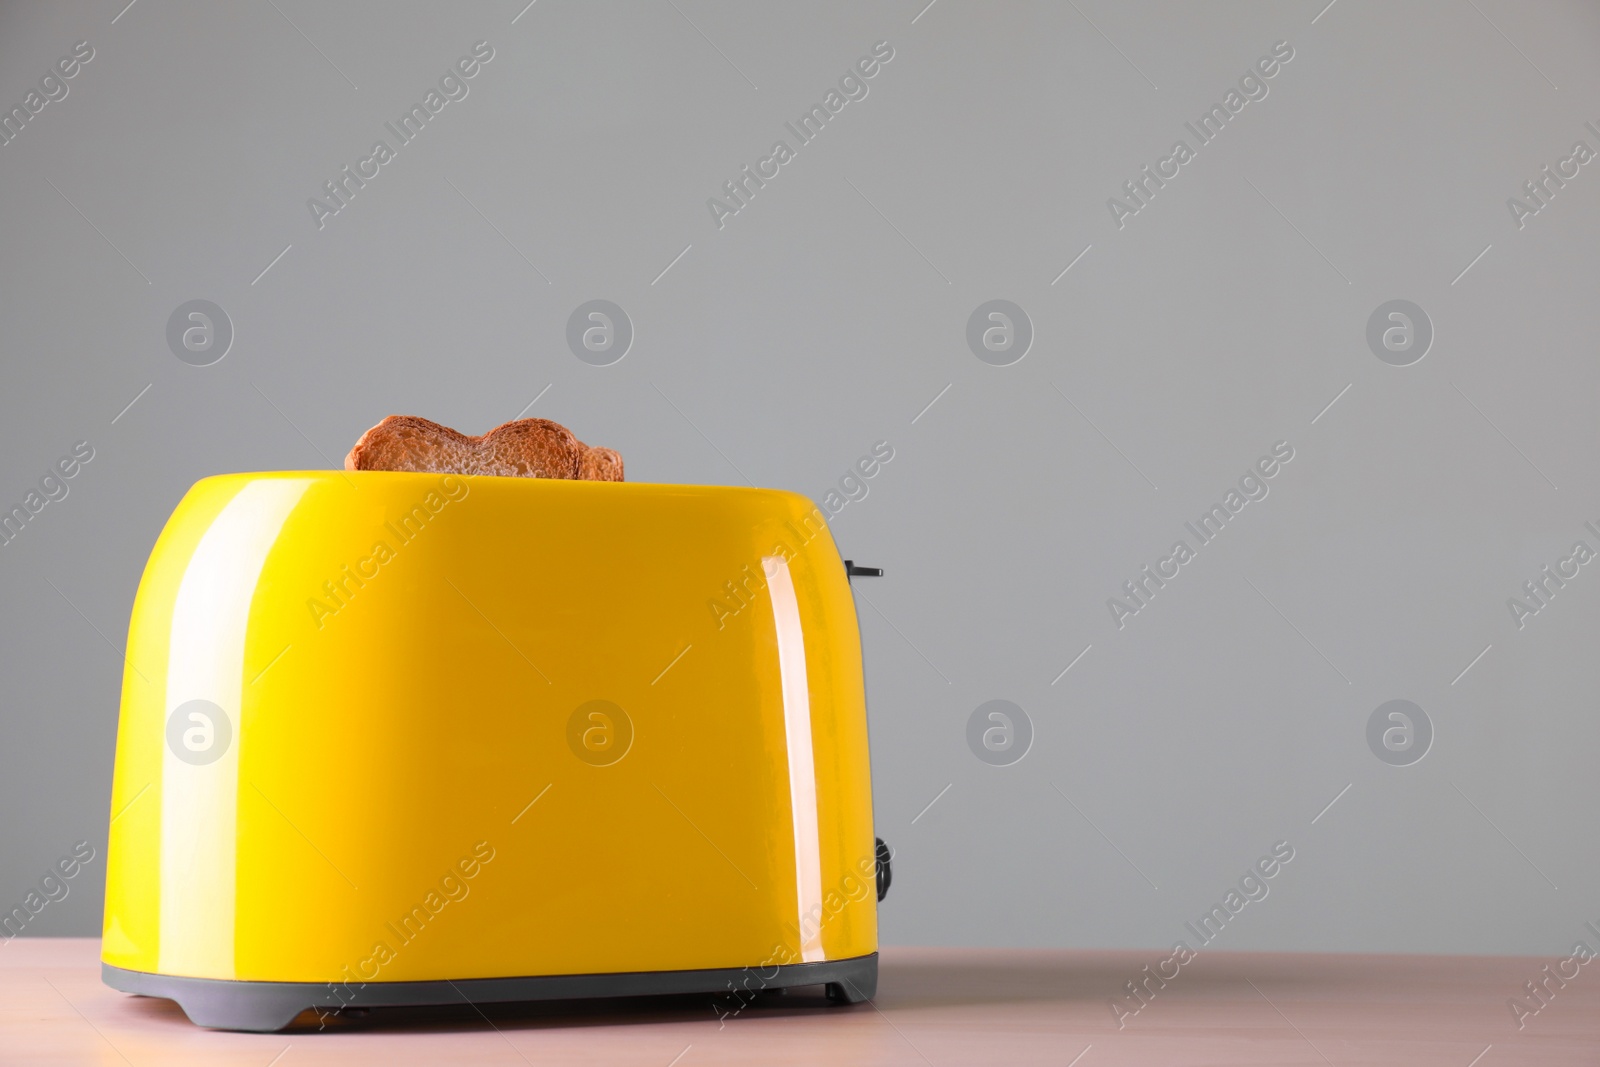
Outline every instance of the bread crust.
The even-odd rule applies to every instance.
[[[623,458],[612,449],[587,446],[565,427],[548,419],[520,419],[507,422],[475,437],[417,416],[390,415],[365,432],[344,459],[345,470],[378,470],[606,481],[624,481]]]

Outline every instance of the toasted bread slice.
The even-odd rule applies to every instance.
[[[623,459],[615,450],[584,445],[569,429],[547,419],[519,419],[502,424],[480,436],[469,436],[421,417],[390,415],[364,433],[345,458],[345,469],[425,472],[610,481],[624,481]]]

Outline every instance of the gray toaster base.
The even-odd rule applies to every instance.
[[[171,976],[128,970],[102,963],[102,979],[108,986],[127,993],[171,999],[199,1026],[219,1029],[266,1032],[284,1029],[305,1010],[325,1010],[335,1015],[343,1009],[438,1006],[700,993],[726,994],[730,1013],[742,1005],[741,993],[815,985],[826,985],[829,1001],[854,1004],[872,998],[877,990],[878,954],[854,958],[766,967],[426,981],[372,982],[362,984],[246,981]]]

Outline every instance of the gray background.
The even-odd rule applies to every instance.
[[[1600,565],[1591,565],[1519,633],[1505,601],[1598,521],[1594,271],[1600,176],[1585,169],[1519,231],[1505,202],[1600,119],[1600,11],[1576,2],[1110,4],[668,2],[415,5],[113,2],[0,8],[0,102],[10,108],[79,39],[97,55],[0,156],[0,502],[10,506],[79,438],[97,455],[0,558],[0,903],[9,908],[78,837],[104,846],[123,639],[140,571],[165,518],[192,481],[215,472],[331,466],[383,414],[416,412],[473,433],[528,411],[623,453],[631,480],[761,484],[821,495],[880,438],[897,454],[832,524],[844,553],[889,571],[864,589],[877,825],[898,850],[896,888],[882,911],[886,943],[1166,947],[1278,839],[1298,855],[1216,943],[1230,949],[1564,953],[1600,911],[1595,800]],[[1105,603],[1279,439],[1297,451],[1270,488],[1120,632]],[[305,204],[481,38],[497,52],[470,87],[320,232]],[[719,232],[705,204],[880,39],[896,52],[869,88]],[[1296,56],[1197,159],[1119,231],[1105,203],[1281,39]],[[969,313],[995,297],[1024,307],[1037,334],[1027,358],[1007,368],[980,363],[964,340]],[[1437,334],[1427,358],[1404,369],[1380,363],[1364,340],[1369,314],[1396,297],[1424,307]],[[967,716],[989,699],[1015,700],[1034,722],[1033,750],[1008,768],[981,763],[966,746]],[[1384,765],[1365,742],[1372,709],[1399,697],[1424,707],[1437,732],[1431,753],[1411,767]],[[567,351],[567,315],[596,297],[625,307],[637,333],[626,359],[598,369]],[[196,297],[224,307],[237,335],[221,363],[195,369],[167,350],[167,316]],[[29,932],[98,934],[100,861]]]

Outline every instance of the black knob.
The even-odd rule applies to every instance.
[[[884,840],[876,837],[876,878],[877,898],[880,902],[885,898],[892,882],[891,851]]]

